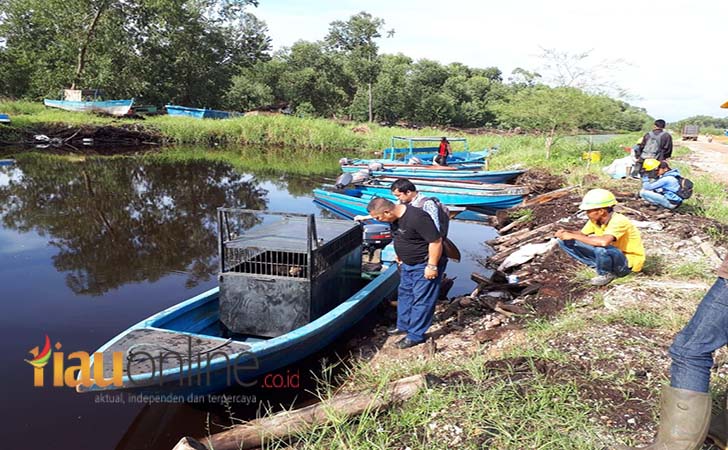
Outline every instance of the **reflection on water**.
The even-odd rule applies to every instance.
[[[68,388],[33,388],[33,368],[24,362],[29,350],[40,344],[47,333],[54,342],[62,342],[64,352],[92,351],[129,326],[157,312],[216,285],[217,259],[216,208],[223,206],[310,213],[331,216],[312,203],[311,190],[335,179],[336,173],[325,176],[289,175],[264,169],[248,175],[226,163],[195,160],[168,162],[154,159],[114,158],[77,161],[42,157],[22,157],[17,165],[0,168],[0,296],[5,310],[0,319],[4,339],[0,339],[0,361],[5,369],[0,390],[4,445],[9,448],[26,448],[30,438],[34,448],[117,449],[169,449],[183,435],[205,435],[205,418],[227,426],[225,408],[188,405],[105,404],[93,395],[81,395]],[[468,278],[481,254],[481,242],[493,236],[491,228],[453,222],[450,233],[464,255],[464,262],[449,265],[447,273],[458,278],[451,294],[461,294],[473,288]],[[275,405],[289,406],[315,387],[308,371],[319,366],[316,356],[297,366],[306,389],[258,392],[259,400]],[[253,418],[256,409],[236,410],[237,418]],[[46,379],[53,379],[48,365]],[[360,330],[371,329],[371,325],[361,325]]]
[[[225,205],[256,209],[265,209],[267,191],[226,165],[195,162],[186,164],[141,164],[132,159],[95,160],[76,162],[42,159],[31,160],[8,171],[9,182],[0,187],[0,214],[5,228],[25,232],[33,230],[58,250],[53,257],[54,268],[66,274],[67,286],[76,294],[99,295],[130,282],[153,281],[172,272],[186,273],[186,287],[194,287],[216,272],[216,207]]]

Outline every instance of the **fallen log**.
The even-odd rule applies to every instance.
[[[418,374],[389,383],[382,391],[354,393],[339,395],[320,403],[296,410],[282,412],[269,417],[260,418],[231,428],[225,431],[211,435],[201,440],[185,437],[180,440],[173,450],[241,450],[259,447],[268,441],[287,438],[295,434],[304,432],[316,425],[328,422],[333,417],[350,417],[369,411],[385,408],[413,397],[418,391],[428,386],[434,378],[428,375]]]
[[[512,236],[511,239],[505,240],[499,244],[503,247],[511,247],[514,245],[523,243],[528,240],[532,238],[541,236],[553,230],[557,227],[557,223],[548,223],[527,232],[522,235],[516,236]]]
[[[507,232],[521,224],[526,222],[531,219],[529,216],[525,215],[514,221],[500,229],[499,228],[499,233],[504,234],[502,233],[507,233]]]
[[[528,229],[522,229],[515,232],[509,234],[503,235],[497,238],[485,242],[492,246],[497,245],[520,236],[527,234],[527,233],[532,230]]]
[[[567,195],[578,188],[578,186],[571,186],[544,193],[536,196],[530,199],[524,201],[521,206],[529,206],[537,204],[543,204],[559,198],[561,198]]]

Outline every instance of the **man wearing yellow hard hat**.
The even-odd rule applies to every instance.
[[[653,182],[644,181],[642,188],[639,193],[640,197],[649,203],[672,210],[678,207],[682,203],[683,199],[678,193],[681,187],[679,180],[681,176],[677,168],[671,169],[667,161],[658,161],[655,159],[646,159],[643,164],[644,171],[650,171],[657,170],[658,179]]]
[[[603,189],[592,189],[585,194],[578,209],[585,210],[589,220],[580,231],[558,230],[555,235],[559,240],[559,246],[571,257],[595,269],[598,274],[590,280],[590,284],[596,286],[604,286],[616,278],[625,276],[632,272],[638,272],[642,270],[645,258],[645,254],[639,231],[624,215],[614,212],[613,208],[617,203],[615,196],[610,191]]]

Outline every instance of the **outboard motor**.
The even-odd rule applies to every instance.
[[[368,164],[368,169],[371,171],[381,171],[384,167],[384,165],[382,163],[378,162],[372,162]]]
[[[363,225],[363,246],[369,255],[372,255],[374,250],[383,248],[392,242],[392,232],[389,224],[377,223],[372,224],[367,224]]]
[[[353,177],[351,173],[344,173],[338,177],[335,182],[335,186],[337,189],[341,189],[347,186],[352,183],[352,179]]]
[[[411,165],[419,165],[423,164],[422,160],[420,158],[416,157],[412,157],[408,160],[408,164]]]
[[[367,180],[369,177],[369,171],[365,169],[351,174],[351,179],[350,183],[358,184],[363,182]]]

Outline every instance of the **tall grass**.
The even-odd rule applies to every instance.
[[[335,175],[339,172],[338,155],[320,151],[308,151],[299,149],[247,147],[205,148],[185,146],[186,147],[172,147],[158,153],[152,153],[145,155],[145,159],[172,163],[192,161],[215,161],[227,163],[242,172],[250,172],[258,174],[281,174],[285,173],[303,175]]]

